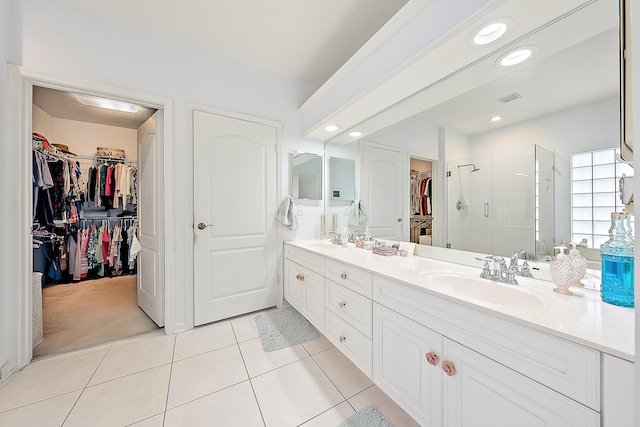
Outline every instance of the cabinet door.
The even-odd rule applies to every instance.
[[[285,262],[285,278],[284,291],[285,299],[316,327],[322,332],[324,325],[324,278],[320,275],[287,259]]]
[[[373,314],[374,324],[374,350],[373,381],[400,406],[423,426],[442,426],[442,384],[443,372],[439,364],[442,353],[442,336],[423,326],[378,304],[374,304]],[[435,357],[430,360],[436,365],[429,364],[426,356],[429,352]]]
[[[284,295],[285,299],[296,309],[303,314],[304,308],[305,294],[304,281],[301,280],[305,273],[305,269],[299,265],[287,259],[285,262],[285,272]]]
[[[478,426],[507,427],[517,426],[522,427],[596,427],[600,425],[600,417],[598,413],[570,399],[455,342],[445,338],[444,343],[444,356],[443,365],[450,363],[454,370],[444,377],[444,425],[448,427],[474,427]]]
[[[324,303],[324,277],[321,276],[314,272],[308,271],[304,276],[302,281],[304,289],[304,315],[319,331],[323,333],[324,327],[324,314],[325,310]]]

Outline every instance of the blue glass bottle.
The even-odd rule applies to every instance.
[[[601,297],[603,301],[612,304],[625,307],[634,307],[634,251],[633,240],[628,234],[630,227],[625,223],[629,221],[629,214],[613,212],[611,215],[611,226],[609,230],[610,239],[601,245],[602,274]]]

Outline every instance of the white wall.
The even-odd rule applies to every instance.
[[[9,62],[41,72],[126,88],[171,98],[174,106],[173,159],[175,172],[174,217],[175,246],[168,255],[175,260],[175,277],[166,278],[175,282],[176,322],[187,326],[186,285],[183,279],[192,267],[186,260],[189,238],[192,231],[191,170],[189,130],[191,121],[187,113],[187,102],[283,122],[281,183],[283,195],[288,192],[287,153],[294,149],[309,151],[298,147],[302,145],[312,146],[321,154],[324,144],[302,139],[298,108],[317,87],[274,74],[167,37],[114,21],[59,0],[26,0],[15,3],[15,10],[0,14],[12,23],[12,32],[16,37],[10,48]],[[14,189],[12,181],[3,180],[0,195],[5,198]],[[7,331],[6,324],[0,332],[1,342],[6,342]],[[298,233],[295,238],[306,238],[306,234]],[[0,284],[4,293],[7,280]]]
[[[6,63],[8,59],[9,51],[10,19],[10,9],[9,0],[0,0],[0,149],[4,153],[12,152],[10,143],[7,137],[6,125],[7,115],[7,72]],[[8,253],[11,249],[9,244],[0,245],[0,368],[9,360],[8,329],[8,302],[7,285],[10,269]],[[0,241],[7,242],[9,221],[4,220],[0,222]],[[4,198],[4,203],[0,204],[0,218],[8,218],[10,203]],[[7,183],[7,168],[3,167],[0,173],[0,180]]]

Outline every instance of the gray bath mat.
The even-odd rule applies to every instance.
[[[338,427],[392,427],[390,423],[372,406],[369,406],[362,409],[341,423]]]
[[[318,338],[317,334],[309,322],[296,310],[292,307],[288,307],[258,314],[255,319],[264,351],[269,352],[301,344]]]

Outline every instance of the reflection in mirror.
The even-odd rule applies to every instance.
[[[329,202],[331,206],[342,206],[350,204],[355,198],[355,160],[336,157],[329,157],[328,162],[329,183],[328,187],[329,193]]]
[[[295,152],[291,154],[291,190],[293,199],[310,200],[322,200],[322,156],[310,153],[305,153]]]
[[[554,254],[553,246],[569,243],[578,236],[592,234],[609,220],[608,212],[620,209],[617,181],[618,173],[626,168],[628,176],[633,170],[616,159],[601,168],[592,165],[594,175],[574,179],[572,162],[575,154],[588,153],[593,159],[600,150],[615,149],[620,145],[620,118],[618,2],[614,0],[597,0],[537,30],[396,105],[376,115],[358,126],[367,141],[384,143],[380,137],[402,141],[421,138],[426,151],[435,151],[447,167],[447,177],[443,189],[444,214],[447,225],[445,235],[438,245],[455,247],[469,251],[511,256],[514,250],[526,249],[529,256],[544,259]],[[530,60],[512,67],[498,67],[495,62],[510,49],[521,45],[536,45],[537,53]],[[597,251],[585,249],[585,256],[592,259]],[[472,173],[473,167],[457,167],[465,164],[475,164],[478,170]],[[598,238],[586,239],[593,248]],[[493,116],[501,116],[503,120],[489,121]],[[381,129],[378,123],[392,124]],[[405,148],[407,155],[415,148]],[[580,222],[574,220],[579,212]]]

